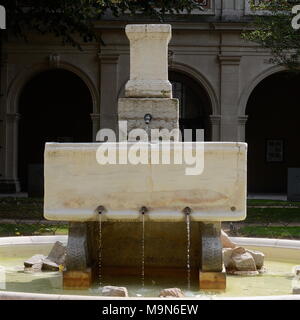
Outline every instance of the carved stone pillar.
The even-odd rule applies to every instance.
[[[63,275],[63,285],[65,289],[85,289],[90,287],[93,279],[92,274],[92,269],[90,263],[90,259],[88,251],[88,237],[87,239],[88,232],[87,223],[70,222],[69,227],[69,231],[67,248],[66,253],[66,269]]]
[[[200,289],[226,289],[226,275],[223,271],[222,247],[221,238],[221,222],[204,222],[200,224],[201,228],[201,268],[199,276],[200,284]]]

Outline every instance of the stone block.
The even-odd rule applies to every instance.
[[[123,287],[110,286],[106,286],[102,288],[101,293],[102,296],[119,297],[128,297],[128,292],[127,288]]]
[[[54,244],[54,245],[49,254],[47,258],[49,260],[53,262],[58,265],[62,265],[65,263],[66,249],[62,243],[58,241]]]
[[[264,260],[265,256],[262,252],[254,250],[250,250],[246,249],[246,252],[250,253],[253,258],[255,262],[256,267],[258,270],[262,268],[264,264]]]
[[[226,288],[226,272],[222,271],[223,272],[201,272],[200,270],[199,277],[200,285],[200,289],[207,290],[225,290]]]
[[[167,289],[163,289],[160,293],[159,297],[168,298],[180,298],[184,297],[184,295],[181,289],[177,288],[171,288]]]
[[[83,290],[90,288],[92,284],[92,273],[91,269],[88,269],[84,271],[64,271],[63,274],[63,288],[65,289],[78,290],[82,289]]]
[[[172,95],[172,88],[171,84],[168,80],[168,44],[171,38],[171,26],[167,24],[140,24],[136,25],[126,25],[126,34],[130,42],[130,78],[125,87],[125,97],[165,97],[170,98]]]
[[[32,257],[25,261],[24,260],[24,265],[26,268],[30,268],[37,264],[38,264],[42,265],[43,261],[47,257],[41,254],[38,254],[33,256]]]

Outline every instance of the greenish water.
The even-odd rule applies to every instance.
[[[165,288],[178,287],[182,289],[187,296],[193,296],[214,295],[222,297],[239,296],[259,296],[286,295],[292,293],[293,267],[300,262],[284,262],[267,260],[265,263],[266,273],[256,276],[227,276],[227,287],[226,291],[216,291],[214,292],[200,291],[195,284],[188,292],[186,281],[177,279],[152,279],[148,277],[145,278],[145,286],[143,290],[141,284],[141,279],[134,277],[103,278],[103,285],[108,285],[127,286],[130,297],[158,297],[160,290]],[[99,295],[99,288],[96,286],[88,290],[62,290],[62,272],[44,272],[32,273],[24,272],[23,261],[28,259],[28,255],[24,257],[12,257],[0,258],[0,266],[4,267],[5,271],[5,288],[1,291],[10,291],[55,294]]]

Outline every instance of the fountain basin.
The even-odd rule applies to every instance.
[[[140,208],[147,207],[146,221],[175,222],[185,221],[185,215],[183,211],[188,206],[191,210],[191,221],[231,221],[244,220],[246,216],[246,161],[247,145],[243,143],[220,143],[216,142],[206,143],[175,142],[170,144],[168,148],[161,148],[161,143],[131,143],[89,143],[85,144],[47,143],[45,149],[45,192],[44,215],[48,220],[59,220],[83,222],[88,221],[98,221],[99,217],[97,209],[100,205],[106,209],[102,213],[102,221],[141,221]],[[133,152],[138,148],[139,155],[145,156],[143,163],[133,163],[129,160],[138,161]],[[105,157],[112,157],[114,163],[105,163]],[[194,163],[189,163],[191,156],[187,162],[188,155],[192,156]],[[170,159],[169,164],[164,164],[162,159]],[[103,152],[103,147],[108,149],[107,156]],[[99,164],[99,159],[104,162]]]
[[[300,241],[268,239],[233,238],[233,241],[242,246],[264,252],[266,256],[266,266],[269,270],[267,274],[254,277],[249,277],[227,276],[228,285],[226,291],[197,291],[197,289],[191,293],[187,293],[189,299],[273,299],[278,300],[289,299],[300,300],[300,295],[289,295],[292,291],[292,267],[300,262]],[[0,238],[0,265],[6,265],[8,282],[6,291],[0,289],[0,299],[99,299],[104,300],[109,298],[99,296],[94,289],[83,291],[63,291],[61,286],[62,282],[62,274],[58,272],[33,275],[29,278],[21,272],[21,263],[23,257],[27,258],[33,254],[43,253],[47,254],[56,240],[67,244],[67,236],[50,236],[46,237],[22,237]],[[160,283],[157,286],[148,284],[148,290],[147,299],[158,296]],[[146,297],[135,297],[134,293],[139,291],[138,287],[140,286],[139,279],[135,279],[137,284],[133,286],[131,290],[132,294],[130,299],[142,299]],[[115,286],[119,283],[113,283]]]

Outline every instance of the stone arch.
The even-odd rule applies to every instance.
[[[169,67],[169,71],[180,72],[190,77],[194,80],[205,89],[207,93],[211,103],[212,113],[212,115],[219,115],[220,113],[220,108],[217,96],[213,87],[207,78],[197,70],[185,64],[174,61],[173,62]]]
[[[18,138],[19,124],[18,122],[20,117],[19,108],[20,97],[23,89],[28,82],[36,76],[42,73],[55,69],[69,71],[80,79],[86,86],[90,93],[92,105],[92,111],[91,118],[93,130],[93,136],[95,140],[96,133],[99,128],[98,120],[99,110],[99,93],[92,80],[84,71],[68,62],[61,61],[55,64],[45,63],[41,63],[29,66],[18,73],[11,82],[8,88],[8,92],[6,100],[6,119],[5,123],[6,141],[5,164],[6,162],[5,171],[5,177],[9,184],[9,190],[12,192],[20,192],[20,185],[18,177]]]
[[[248,85],[246,85],[240,97],[238,104],[238,115],[241,116],[245,116],[246,112],[247,104],[251,94],[258,84],[265,79],[273,74],[284,71],[287,69],[285,67],[276,65],[271,67],[257,75]]]
[[[90,77],[82,70],[76,66],[67,62],[61,61],[58,65],[54,66],[45,63],[33,65],[22,71],[18,74],[12,82],[8,89],[7,102],[7,114],[13,114],[18,113],[18,105],[20,94],[26,83],[38,74],[52,69],[61,69],[72,72],[76,75],[85,83],[89,90],[92,98],[93,108],[93,113],[98,114],[99,112],[99,93]]]

